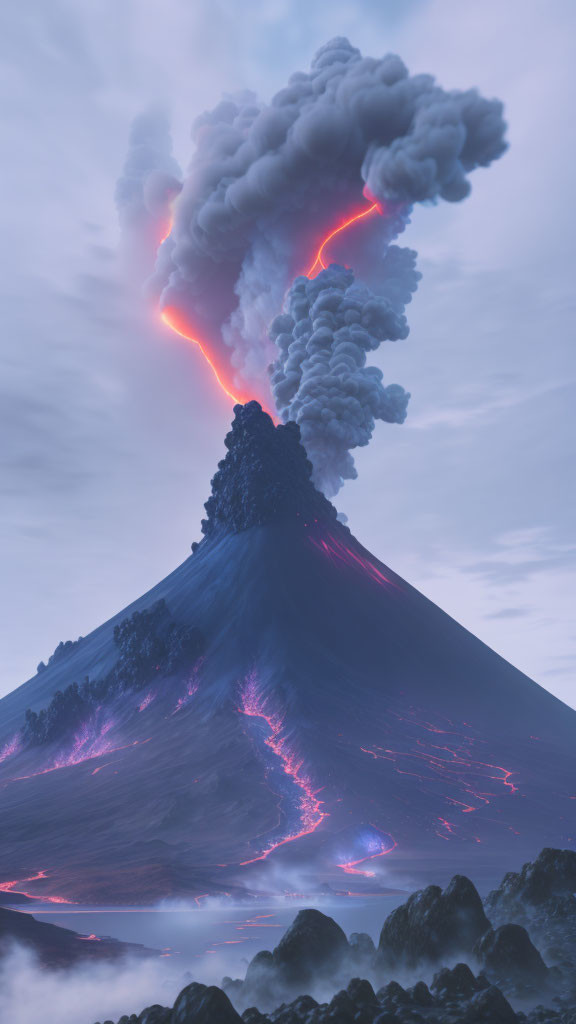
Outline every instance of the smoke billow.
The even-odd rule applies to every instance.
[[[366,365],[367,355],[386,340],[395,341],[407,337],[408,327],[402,311],[410,295],[408,273],[403,273],[401,282],[391,273],[388,297],[377,297],[365,286],[355,283],[353,272],[334,265],[311,280],[298,276],[287,295],[286,313],[273,320],[270,331],[279,353],[271,373],[275,403],[284,420],[293,420],[300,426],[301,436],[313,466],[315,485],[329,495],[336,494],[343,480],[357,477],[350,449],[369,443],[377,419],[392,423],[403,423],[410,394],[397,384],[384,385],[381,370]],[[391,265],[398,259],[390,248],[389,258]],[[412,280],[415,289],[418,275],[413,271]],[[406,270],[399,259],[396,268]]]
[[[316,53],[309,72],[296,72],[267,105],[250,94],[227,98],[197,119],[193,133],[195,150],[177,203],[171,237],[161,248],[151,286],[163,309],[208,349],[227,384],[267,403],[270,394],[269,365],[274,363],[272,387],[284,419],[298,419],[319,481],[333,493],[343,480],[355,475],[350,449],[369,440],[375,418],[401,423],[406,411],[406,394],[400,387],[383,387],[378,371],[365,366],[366,354],[385,338],[402,338],[408,333],[401,313],[416,285],[413,253],[389,247],[406,225],[414,203],[462,200],[470,191],[469,173],[496,160],[506,149],[502,103],[481,97],[476,90],[446,91],[429,74],[410,75],[399,57],[366,58],[344,38],[334,38]],[[362,255],[356,229],[345,258],[376,294],[371,298],[343,274],[331,271],[335,284],[308,285],[297,279],[287,298],[286,313],[295,324],[271,333],[282,338],[280,351],[271,343],[266,327],[279,311],[293,279],[311,266],[320,241],[365,201],[378,204],[378,213],[361,227]],[[135,156],[130,158],[118,193],[137,208],[144,202],[141,181],[140,127],[133,132]],[[334,336],[322,344],[308,329],[309,313],[321,301],[334,319],[321,325]],[[372,334],[363,320],[371,303],[378,307],[380,320]],[[335,288],[339,313],[318,292]],[[289,309],[305,310],[303,328]]]
[[[171,204],[182,189],[180,168],[173,156],[169,120],[162,109],[151,109],[137,116],[132,123],[129,136],[128,150],[122,173],[117,182],[115,197],[126,252],[126,259],[136,277],[150,273],[159,244],[171,229]]]

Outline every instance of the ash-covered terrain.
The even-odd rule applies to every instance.
[[[231,895],[252,898],[273,891],[313,893],[326,886],[336,893],[380,891],[387,884],[437,881],[446,884],[455,871],[492,880],[545,846],[569,848],[575,841],[576,713],[504,661],[362,547],[311,481],[311,469],[294,423],[276,427],[256,402],[235,408],[235,418],[207,505],[202,539],[188,559],[154,589],[85,638],[59,646],[34,677],[0,702],[0,812],[2,823],[2,902],[148,903],[169,896]]]
[[[545,848],[534,862],[526,864],[520,873],[510,873],[484,903],[469,878],[457,874],[444,890],[434,885],[412,894],[406,903],[394,910],[384,923],[377,946],[368,934],[356,933],[347,938],[337,922],[315,909],[301,910],[272,953],[265,950],[254,956],[243,980],[224,979],[220,987],[191,982],[179,994],[172,1008],[155,1005],[119,1020],[118,1024],[424,1024],[574,1024],[576,1013],[576,853]]]

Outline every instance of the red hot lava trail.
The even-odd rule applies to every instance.
[[[309,777],[303,770],[303,761],[288,745],[284,730],[284,720],[281,715],[270,711],[267,699],[260,692],[256,673],[252,672],[247,678],[241,692],[241,704],[239,711],[246,716],[258,719],[267,725],[269,733],[265,740],[265,744],[279,760],[282,770],[298,788],[301,793],[298,806],[300,821],[300,828],[268,846],[261,855],[240,863],[244,865],[267,859],[272,852],[282,846],[314,833],[328,816],[327,812],[322,810],[323,805]]]

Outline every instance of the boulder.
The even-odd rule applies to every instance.
[[[380,962],[387,967],[401,966],[412,967],[427,963],[435,963],[463,952],[471,952],[476,942],[491,926],[485,914],[481,899],[472,882],[464,876],[456,875],[444,891],[433,885],[412,894],[406,903],[395,909],[386,920],[381,933],[378,951]]]
[[[227,996],[223,991],[215,986],[206,986],[196,982],[192,982],[182,990],[175,1001],[170,1019],[170,1024],[242,1024],[242,1019],[235,1010]]]
[[[545,986],[548,979],[548,970],[539,952],[533,944],[525,928],[517,924],[506,924],[485,933],[475,946],[474,952],[480,961],[488,977],[501,983],[505,988],[517,988],[537,990]]]

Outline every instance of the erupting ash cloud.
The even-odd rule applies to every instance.
[[[407,337],[408,327],[399,302],[396,307],[386,298],[377,296],[364,286],[355,283],[353,273],[334,264],[311,281],[304,277],[298,277],[289,292],[286,303],[288,312],[273,321],[270,332],[279,352],[271,376],[275,403],[284,420],[294,420],[299,424],[302,438],[313,466],[315,484],[328,495],[336,494],[343,480],[357,477],[350,449],[369,442],[377,418],[392,423],[403,423],[410,395],[398,384],[383,386],[381,370],[366,365],[367,354],[376,349],[382,340],[397,340]]]
[[[180,168],[172,155],[172,144],[168,118],[162,109],[152,109],[135,117],[130,130],[128,150],[122,174],[117,183],[115,196],[126,253],[126,260],[137,277],[151,273],[158,246],[169,236],[172,226],[172,203],[182,189]]]
[[[355,473],[350,450],[369,441],[376,419],[403,422],[408,395],[397,385],[384,386],[378,371],[365,365],[367,355],[383,340],[401,339],[409,332],[402,313],[417,285],[414,253],[390,245],[407,224],[412,207],[418,202],[459,201],[470,193],[469,173],[498,159],[506,149],[501,102],[482,98],[476,90],[444,91],[429,74],[410,76],[400,57],[365,58],[345,38],[334,38],[318,51],[308,73],[296,72],[267,105],[250,94],[225,99],[195,122],[193,137],[196,147],[181,194],[175,204],[172,232],[160,249],[150,289],[159,301],[165,322],[200,346],[222,388],[230,397],[255,398],[270,405],[269,365],[273,362],[272,389],[282,418],[299,421],[319,485],[332,494]],[[137,212],[144,204],[142,181],[145,159],[130,156],[120,193]],[[337,256],[345,260],[376,294],[371,295],[341,269],[320,273]],[[289,287],[285,318],[273,323],[271,342],[266,327],[281,309]],[[139,154],[141,127],[133,130],[132,150]]]

